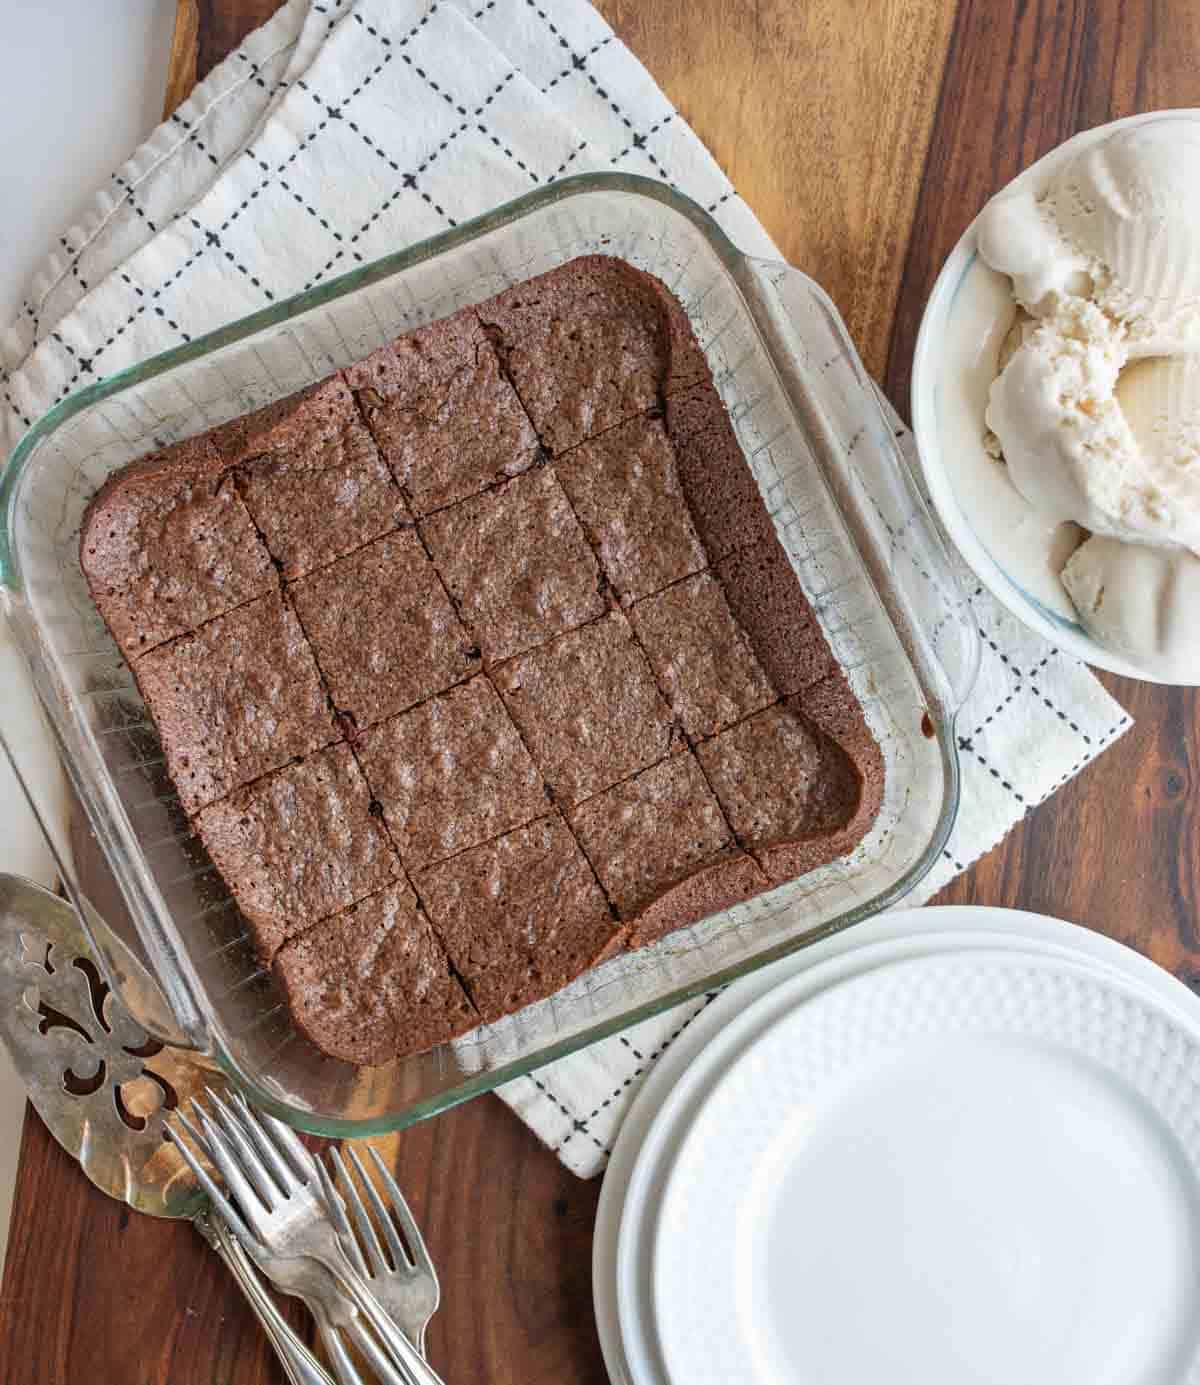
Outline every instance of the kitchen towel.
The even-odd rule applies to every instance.
[[[76,388],[570,173],[613,168],[667,180],[708,209],[745,252],[773,256],[772,241],[653,80],[585,0],[290,0],[206,79],[109,182],[82,223],[66,232],[33,283],[18,319],[0,338],[0,445],[8,453],[31,422]],[[982,673],[959,724],[964,773],[961,814],[943,859],[919,891],[923,899],[1001,839],[1022,814],[1078,771],[1131,723],[1088,671],[1017,623],[963,572],[985,649]],[[602,1169],[626,1104],[657,1055],[706,1002],[698,1000],[509,1084],[500,1094],[575,1173],[589,1177]]]

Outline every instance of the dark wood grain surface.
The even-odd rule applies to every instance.
[[[904,413],[915,330],[932,280],[955,239],[986,198],[1022,166],[1077,129],[1143,109],[1200,104],[1200,9],[1190,0],[807,0],[604,0],[601,8],[723,163],[787,255],[831,290],[867,361]],[[141,1219],[97,1194],[32,1116],[25,1124],[19,1185],[0,1307],[0,1383],[19,1385],[274,1385],[284,1379],[220,1266],[188,1228]],[[572,1179],[496,1098],[483,1098],[402,1135],[389,1148],[443,1276],[443,1306],[429,1333],[432,1358],[449,1381],[603,1385],[604,1377],[591,1311],[590,1252],[598,1185]],[[941,901],[1010,905],[1066,916],[1132,943],[1187,980],[1199,976],[1196,695],[1105,678],[1138,722],[1135,729],[944,892]],[[182,0],[181,42],[171,67],[170,102],[275,8],[273,0]]]

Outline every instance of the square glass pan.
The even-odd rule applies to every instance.
[[[975,673],[977,641],[944,551],[834,306],[816,285],[792,267],[743,257],[706,213],[659,182],[603,173],[567,180],[76,393],[53,409],[21,440],[1,483],[0,590],[81,812],[70,847],[57,843],[65,880],[87,920],[83,884],[111,918],[123,913],[164,997],[170,1037],[212,1055],[257,1100],[301,1128],[338,1135],[401,1127],[740,975],[879,910],[908,891],[938,858],[959,802],[953,719]],[[585,253],[615,254],[665,280],[688,312],[783,543],[882,747],[887,775],[885,801],[874,829],[852,855],[602,967],[545,1001],[434,1051],[363,1071],[323,1056],[295,1031],[274,980],[259,967],[238,912],[183,816],[164,769],[161,749],[132,678],[93,608],[78,562],[78,525],[89,498],[108,475],[139,455],[259,407],[362,357],[387,340]],[[26,771],[21,775],[44,823],[53,824],[62,788]],[[93,861],[83,882],[78,849],[92,841],[112,878],[97,885]],[[119,988],[129,969],[109,966]],[[23,747],[10,746],[20,774]]]

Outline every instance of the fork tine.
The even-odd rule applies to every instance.
[[[248,1245],[254,1244],[255,1240],[245,1223],[223,1191],[210,1176],[198,1159],[169,1121],[164,1123],[165,1132],[193,1173],[201,1189],[234,1232]],[[178,1110],[173,1114],[200,1149],[209,1157],[206,1142]]]
[[[320,1184],[322,1197],[343,1246],[359,1274],[365,1278],[368,1274],[368,1269],[358,1242],[346,1214],[345,1204],[322,1161],[314,1158],[314,1163]]]
[[[257,1114],[270,1133],[274,1135],[277,1144],[291,1163],[297,1175],[306,1181],[310,1180],[316,1170],[317,1162],[314,1155],[301,1141],[294,1130],[284,1122],[260,1109]],[[238,1100],[243,1104],[248,1105],[241,1093],[237,1093]]]
[[[239,1121],[218,1099],[214,1102],[215,1118],[212,1123],[214,1129],[219,1129],[233,1153],[243,1175],[253,1187],[260,1200],[268,1212],[272,1210],[281,1198],[286,1195],[273,1180],[269,1171],[258,1157]],[[198,1101],[194,1099],[193,1104],[204,1120],[208,1119]]]
[[[337,1169],[339,1189],[345,1197],[355,1221],[358,1239],[377,1274],[386,1273],[389,1268],[380,1243],[365,1206],[342,1158],[340,1149],[335,1147],[331,1152],[331,1157]]]
[[[301,1177],[283,1157],[277,1145],[265,1128],[253,1107],[243,1098],[240,1103],[241,1109],[237,1118],[268,1162],[285,1195],[289,1197],[311,1182],[311,1170]]]
[[[407,1245],[410,1259],[415,1263],[416,1267],[437,1278],[436,1271],[423,1237],[405,1197],[393,1176],[375,1147],[368,1145],[368,1151],[381,1178]]]
[[[392,1255],[394,1270],[400,1270],[415,1268],[402,1240],[396,1230],[394,1222],[355,1149],[348,1148],[348,1153],[355,1167],[376,1215],[377,1223],[382,1230]]]
[[[246,1222],[254,1232],[256,1240],[263,1240],[261,1229],[265,1218],[269,1216],[270,1209],[262,1200],[242,1169],[238,1157],[224,1135],[209,1118],[200,1106],[193,1099],[193,1105],[199,1118],[207,1140],[211,1158],[240,1207]]]
[[[237,1124],[261,1157],[279,1189],[285,1197],[289,1196],[297,1184],[296,1176],[284,1160],[278,1149],[255,1120],[253,1111],[243,1097],[236,1102],[238,1109],[234,1109],[219,1096],[206,1087],[212,1100],[227,1117],[226,1124],[232,1122]]]

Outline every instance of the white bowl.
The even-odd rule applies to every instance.
[[[1006,556],[995,543],[986,547],[955,491],[955,477],[945,464],[944,390],[963,390],[968,364],[967,353],[956,348],[954,360],[947,356],[946,345],[953,340],[956,307],[961,311],[965,299],[963,289],[978,287],[978,277],[993,274],[978,258],[976,239],[977,218],[969,226],[945,262],[930,294],[918,333],[913,366],[911,396],[913,427],[926,485],[943,526],[981,582],[1016,617],[1062,649],[1095,666],[1141,681],[1165,682],[1092,639],[1069,613],[1070,605],[1064,591],[1061,611],[1028,590],[1006,567]],[[1166,116],[1200,116],[1200,108],[1144,113],[1076,134],[1019,174],[1008,187],[1044,180],[1059,164],[1090,143],[1106,138],[1114,131]]]

